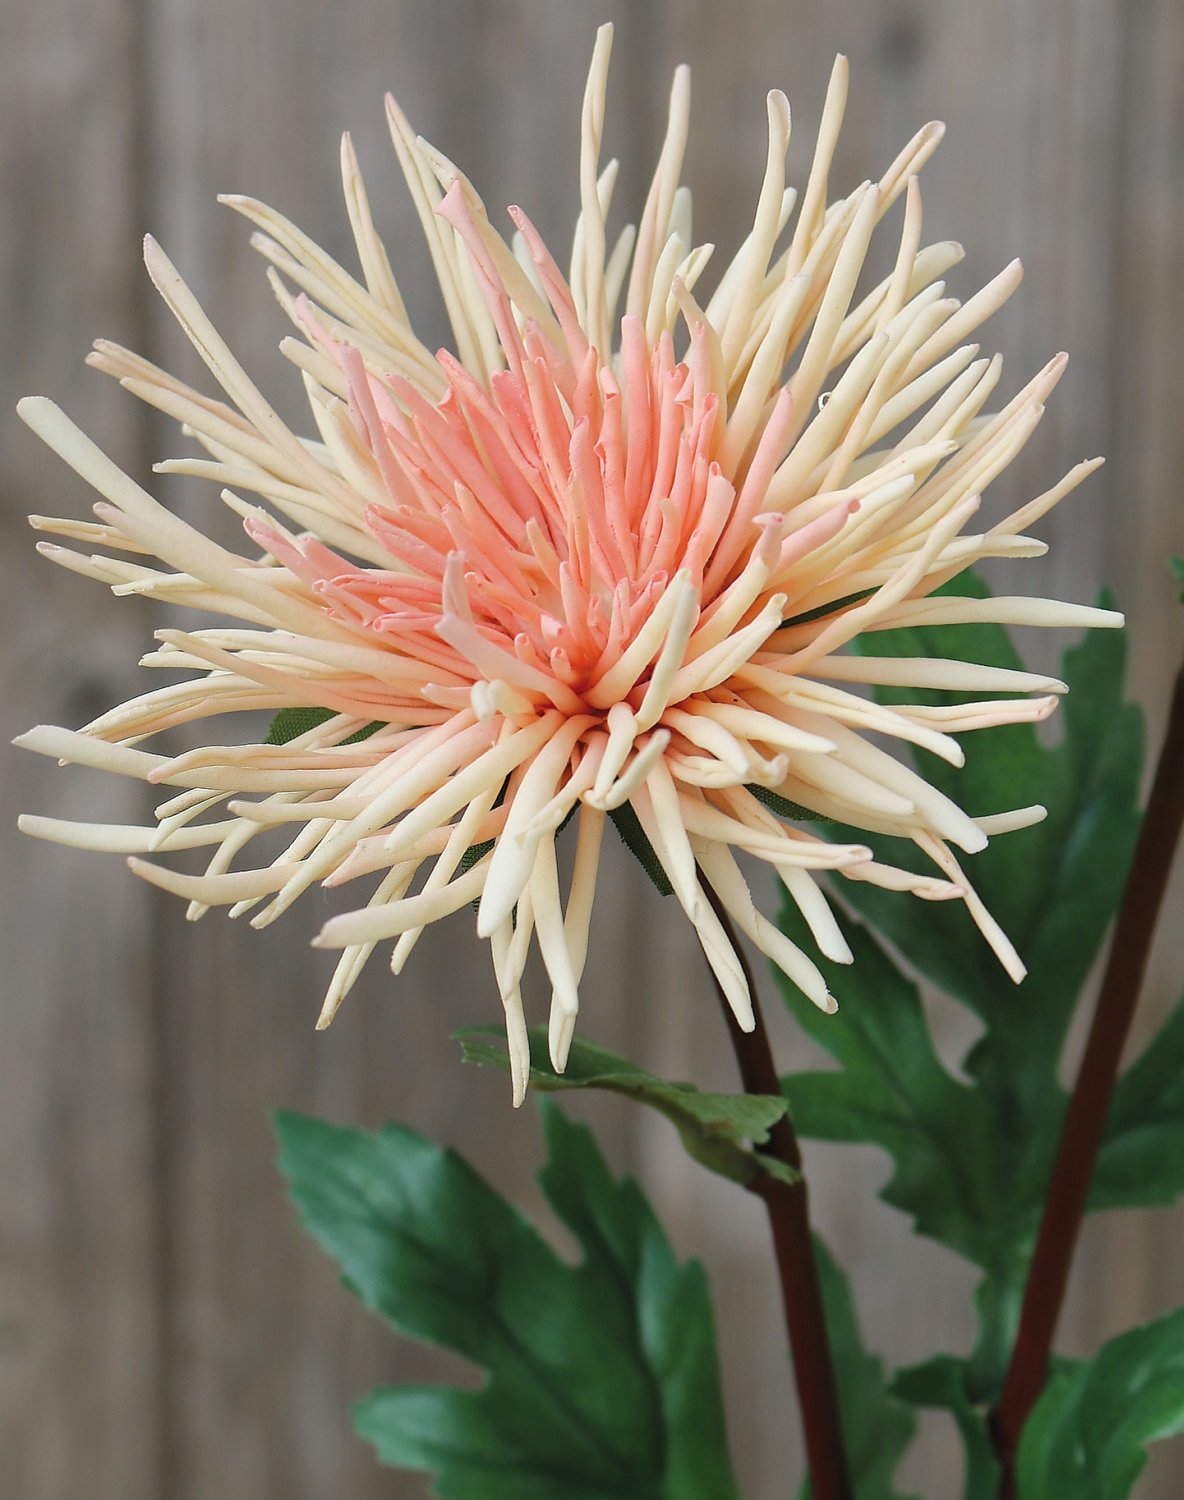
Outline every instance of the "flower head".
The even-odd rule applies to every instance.
[[[279,215],[249,199],[226,200],[254,223],[275,291],[298,333],[281,348],[303,374],[318,438],[295,436],[260,394],[159,247],[146,243],[148,272],[228,398],[211,400],[122,348],[101,341],[91,361],[186,427],[206,452],[159,467],[214,480],[246,532],[242,552],[221,547],[136,485],[46,400],[23,402],[25,420],[102,494],[95,523],[34,517],[37,528],[107,549],[99,556],[42,543],[51,558],[113,587],[230,621],[162,632],[144,664],[189,675],[121,705],[79,731],[42,727],[22,738],[29,748],[170,788],[151,829],[24,819],[31,834],[141,856],[204,849],[202,874],[132,858],[136,872],[204,909],[220,904],[269,924],[314,883],[374,882],[364,906],[328,922],[317,942],[343,951],[322,1012],[326,1024],[377,944],[393,939],[397,972],[426,925],[475,902],[505,1008],[517,1099],[525,1087],[527,1054],[520,982],[534,940],[552,983],[551,1052],[562,1069],[573,1030],[605,818],[629,817],[645,836],[742,1026],[753,1024],[747,985],[715,904],[824,1009],[834,1006],[815,964],[756,909],[737,854],[772,865],[830,959],[851,956],[813,875],[825,869],[928,899],[962,899],[1013,977],[1022,965],[975,895],[954,855],[1041,815],[1032,807],[972,820],[880,743],[910,741],[958,765],[960,732],[1048,714],[1060,683],[957,661],[851,656],[842,649],[864,630],[985,619],[1043,625],[1120,623],[1112,613],[1035,600],[928,597],[978,558],[1042,553],[1024,532],[1096,466],[1082,463],[1051,490],[984,530],[968,531],[984,490],[1029,439],[1065,363],[1059,356],[994,415],[983,415],[1001,371],[969,338],[1019,283],[1017,263],[961,305],[939,279],[962,255],[956,244],[921,245],[920,169],[942,134],[925,126],[882,176],[827,205],[828,174],[846,91],[846,62],[835,64],[810,176],[800,199],[783,181],[790,120],[784,95],[768,96],[769,151],[750,232],[706,298],[700,289],[713,247],[693,243],[689,193],[678,183],[688,118],[688,74],[676,73],[667,134],[638,229],[606,237],[617,164],[599,165],[611,30],[599,33],[583,105],[580,215],[566,275],[521,209],[508,243],[467,179],[388,104],[391,133],[438,274],[456,346],[433,355],[413,333],[347,138],[342,176],[363,279],[358,281]],[[785,817],[787,802],[815,817],[914,840],[933,860],[930,877],[878,863],[863,844],[833,844]],[[264,742],[219,743],[173,755],[141,746],[179,724],[260,710],[275,719]],[[872,232],[902,196],[904,220],[892,273],[856,299]],[[858,689],[874,683],[971,691],[982,699],[954,708],[875,706]],[[555,840],[573,819],[574,863],[564,898]]]

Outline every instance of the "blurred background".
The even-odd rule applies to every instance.
[[[25,512],[88,515],[92,496],[10,414],[21,392],[50,393],[142,481],[152,461],[186,446],[81,360],[93,335],[109,336],[209,385],[152,294],[137,248],[147,229],[161,240],[265,391],[287,415],[297,412],[298,378],[273,350],[285,329],[241,220],[213,200],[223,190],[262,197],[352,264],[337,174],[338,135],[351,129],[404,292],[429,342],[445,337],[429,264],[384,131],[382,92],[392,88],[417,127],[470,174],[491,209],[520,201],[559,251],[570,242],[582,80],[599,20],[617,23],[605,153],[623,159],[616,201],[635,217],[657,152],[672,67],[692,63],[695,95],[688,165],[698,232],[730,255],[750,222],[765,156],[765,91],[781,86],[795,109],[790,178],[801,185],[834,52],[850,54],[853,86],[831,194],[878,174],[926,118],[946,120],[948,139],[924,174],[927,240],[958,238],[968,250],[950,285],[963,297],[1019,253],[1027,283],[985,334],[1005,355],[1008,396],[1058,348],[1074,356],[1037,437],[991,493],[998,513],[1048,486],[1076,459],[1105,452],[1109,465],[1040,528],[1052,554],[997,583],[1086,602],[1107,581],[1130,618],[1131,683],[1156,748],[1184,626],[1163,557],[1184,550],[1179,352],[1184,341],[1184,11],[1178,0],[797,0],[599,0],[4,0],[0,22],[0,267],[7,349],[1,370],[4,636],[0,697],[6,737],[40,721],[76,725],[142,686],[136,663],[159,619],[34,557]],[[350,1428],[346,1405],[376,1383],[441,1373],[447,1362],[399,1341],[356,1307],[296,1223],[274,1169],[269,1111],[283,1106],[371,1127],[394,1117],[462,1149],[502,1189],[533,1209],[541,1139],[531,1107],[512,1113],[505,1077],[462,1070],[450,1032],[497,1018],[492,972],[461,918],[427,936],[397,984],[377,960],[328,1034],[312,1030],[330,960],[307,946],[323,915],[313,895],[262,935],[216,916],[187,929],[181,904],[136,882],[117,860],[17,840],[17,811],[138,822],[150,815],[146,789],[9,752],[2,773],[4,995],[0,1018],[0,1472],[18,1500],[195,1500],[423,1496],[425,1483],[380,1469]],[[791,1494],[801,1463],[761,1206],[686,1162],[665,1122],[606,1100],[579,1110],[596,1121],[614,1166],[642,1177],[681,1252],[705,1259],[715,1292],[734,1454],[748,1500]],[[670,1076],[735,1087],[724,1029],[683,920],[622,856],[601,881],[582,1033]],[[873,1196],[889,1166],[873,1149],[813,1148],[807,1155],[818,1222],[853,1277],[868,1340],[897,1363],[970,1346],[970,1268],[921,1240]],[[1062,1336],[1074,1354],[1184,1298],[1184,1214],[1100,1215],[1089,1224]],[[899,1481],[945,1497],[961,1492],[954,1428],[935,1415]],[[1180,884],[1139,1016],[1143,1035],[1178,996],[1183,956]],[[1179,1443],[1155,1457],[1138,1495],[1174,1500],[1184,1483]],[[769,988],[766,1002],[783,1062],[811,1060]],[[931,1013],[954,1061],[967,1040],[961,1019],[935,1004]],[[176,489],[176,504],[213,514],[215,495]],[[1043,665],[1064,642],[1023,642]]]

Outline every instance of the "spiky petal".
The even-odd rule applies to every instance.
[[[303,375],[317,438],[298,437],[257,389],[158,245],[145,243],[148,272],[227,398],[208,399],[127,350],[99,342],[91,362],[190,431],[205,453],[157,467],[212,480],[244,526],[244,551],[227,551],[135,484],[47,400],[22,402],[21,415],[100,494],[95,523],[34,517],[34,526],[102,552],[40,544],[48,557],[111,586],[228,621],[163,631],[144,664],[190,675],[120,706],[78,731],[41,727],[22,738],[29,749],[173,788],[152,829],[23,820],[36,836],[130,855],[135,872],[190,901],[192,916],[219,904],[266,926],[312,885],[377,878],[367,904],[326,924],[317,944],[343,951],[321,1015],[326,1025],[376,945],[393,940],[397,971],[428,924],[477,902],[477,932],[490,942],[520,1102],[529,1070],[520,980],[535,941],[552,982],[551,1054],[561,1070],[572,1038],[605,818],[629,806],[742,1026],[753,1024],[745,976],[707,893],[823,1009],[834,1009],[818,968],[756,909],[736,855],[772,865],[829,958],[851,958],[813,874],[823,869],[928,899],[962,899],[1014,979],[1023,967],[953,856],[1041,815],[1031,807],[973,820],[880,743],[899,739],[960,764],[958,733],[1047,715],[1062,683],[960,662],[846,655],[859,634],[925,623],[1120,624],[1114,613],[1041,600],[929,597],[977,559],[1042,553],[1025,531],[1096,466],[1082,463],[1052,490],[986,529],[972,531],[983,491],[1029,440],[1065,364],[1060,355],[994,415],[984,415],[1001,373],[970,339],[1020,282],[1018,262],[961,305],[940,280],[962,255],[956,244],[922,245],[918,172],[942,133],[925,126],[876,181],[827,204],[830,165],[847,89],[846,60],[837,60],[801,205],[783,178],[791,118],[782,94],[768,96],[769,151],[749,234],[707,299],[698,290],[712,247],[694,244],[681,167],[690,95],[685,69],[675,75],[668,132],[640,222],[610,245],[606,228],[617,166],[599,164],[611,29],[599,33],[583,107],[579,218],[566,274],[520,208],[507,243],[468,180],[387,104],[393,142],[425,231],[452,325],[455,349],[432,355],[415,334],[371,216],[353,148],[343,143],[344,190],[363,275],[359,282],[279,214],[247,198],[225,200],[252,222],[275,292],[296,330],[280,347]],[[169,754],[137,746],[179,725],[229,714],[311,710],[298,734]],[[846,826],[908,838],[933,859],[931,877],[877,863],[863,844],[834,845],[774,814],[779,798]],[[872,233],[903,195],[903,225],[892,273],[856,301]],[[878,707],[858,691],[864,684],[958,689],[981,697],[958,708]],[[574,816],[575,866],[564,900],[555,841]],[[184,875],[149,857],[204,848],[205,870]],[[251,864],[251,845],[270,831],[280,850]]]

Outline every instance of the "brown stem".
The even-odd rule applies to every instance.
[[[1015,1346],[999,1404],[993,1415],[994,1437],[1003,1469],[1002,1500],[1011,1500],[1015,1492],[1015,1459],[1022,1428],[1044,1385],[1051,1348],[1124,1045],[1139,994],[1159,912],[1184,820],[1184,667],[1176,677],[1167,730],[1120,910],[1087,1045],[1066,1115],[1026,1287]]]
[[[766,1152],[791,1167],[798,1176],[792,1184],[764,1172],[747,1186],[764,1200],[770,1220],[806,1450],[813,1500],[853,1500],[840,1422],[836,1382],[809,1223],[807,1190],[798,1142],[788,1115],[771,1128]],[[750,969],[725,909],[705,882],[705,891],[742,965],[752,998],[756,1027],[750,1032],[742,1032],[718,983],[712,975],[747,1094],[783,1097]]]

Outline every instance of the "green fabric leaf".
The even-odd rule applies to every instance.
[[[995,1122],[983,1093],[953,1078],[937,1057],[916,989],[864,925],[839,917],[855,959],[849,970],[822,958],[820,963],[829,988],[845,996],[838,1015],[826,1016],[786,981],[781,987],[800,1025],[841,1064],[840,1070],[800,1073],[782,1079],[796,1131],[805,1137],[879,1145],[892,1157],[895,1171],[881,1193],[886,1201],[914,1217],[917,1229],[985,1267],[996,1264],[1003,1249],[997,1207],[1000,1184],[1009,1171]],[[796,907],[786,904],[780,925],[793,941],[808,944],[808,930]]]
[[[892,1388],[895,1395],[915,1406],[948,1411],[953,1416],[963,1440],[966,1462],[962,1500],[997,1500],[1000,1472],[993,1451],[985,1409],[973,1399],[969,1387],[969,1369],[964,1362],[946,1354],[898,1372]],[[1050,1491],[1042,1500],[1052,1500],[1063,1492]],[[1070,1500],[1070,1491],[1064,1491],[1064,1500]]]
[[[996,1079],[1024,1110],[1015,1134],[1023,1136],[1029,1111],[1039,1106],[1081,986],[1093,963],[1121,894],[1138,830],[1137,793],[1143,754],[1141,714],[1121,701],[1126,649],[1122,632],[1096,629],[1063,657],[1061,674],[1071,689],[1061,706],[1062,740],[1054,749],[1041,744],[1033,725],[1012,725],[962,736],[966,765],[955,769],[923,749],[913,755],[920,774],[976,817],[1039,801],[1049,809],[1045,822],[998,838],[966,863],[967,874],[1024,959],[1030,976],[1018,992],[992,958],[961,903],[919,903],[865,884],[838,882],[845,900],[867,918],[935,984],[973,1009],[992,1029],[988,1051],[967,1060],[971,1072],[1001,1071],[1001,1048],[1010,1080]],[[1010,668],[1023,667],[1006,631],[997,626],[961,625],[876,632],[859,639],[862,654],[949,656]],[[885,688],[876,695],[885,703],[955,701],[961,695]],[[978,598],[990,591],[966,573],[940,592]],[[900,840],[883,841],[887,853],[919,868],[931,868]]]
[[[1037,1183],[1023,1199],[1014,1200],[1013,1162],[986,1089],[958,1081],[940,1062],[915,987],[864,925],[839,917],[855,959],[849,971],[815,956],[833,993],[846,981],[845,1001],[836,1015],[826,1016],[786,982],[782,991],[802,1027],[840,1064],[840,1069],[791,1075],[781,1079],[796,1129],[803,1137],[881,1146],[895,1167],[880,1196],[912,1217],[916,1230],[966,1257],[986,1272],[977,1296],[981,1327],[980,1344],[971,1378],[988,1393],[1006,1364],[1017,1319],[1030,1242],[1038,1225],[1044,1187]],[[808,932],[796,908],[784,908],[780,925],[795,942],[808,942]]]
[[[1095,1209],[1172,1203],[1184,1190],[1184,999],[1118,1083],[1107,1120],[1106,1133],[1092,1184],[1090,1206]]]
[[[311,707],[283,708],[273,718],[264,743],[271,745],[283,745],[338,716],[335,710]],[[343,746],[358,743],[368,738],[384,725],[379,721],[375,721],[354,732],[340,742]]]
[[[577,1037],[572,1043],[565,1072],[557,1075],[549,1061],[546,1027],[529,1028],[531,1056],[530,1085],[543,1092],[595,1088],[621,1094],[657,1110],[675,1125],[688,1153],[706,1167],[737,1182],[747,1183],[763,1172],[792,1183],[799,1175],[776,1158],[753,1152],[746,1143],[766,1144],[770,1127],[786,1114],[786,1100],[769,1096],[719,1094],[702,1091],[692,1084],[658,1079],[610,1051]],[[508,1056],[503,1046],[486,1039],[502,1036],[499,1028],[481,1027],[458,1033],[464,1061],[509,1070]]]
[[[907,1406],[893,1396],[887,1385],[882,1360],[865,1349],[854,1303],[846,1276],[823,1242],[815,1235],[814,1248],[840,1400],[842,1429],[851,1478],[857,1500],[903,1500],[892,1484],[892,1476],[911,1441],[916,1423]],[[800,1493],[800,1500],[809,1500],[813,1490],[807,1479]]]
[[[864,932],[853,937],[857,961],[848,969],[821,963],[841,1011],[828,1020],[794,996],[796,1014],[843,1070],[787,1081],[792,1114],[802,1134],[879,1143],[897,1165],[884,1197],[914,1216],[918,1229],[971,1258],[989,1274],[978,1295],[983,1329],[971,1383],[988,1390],[1006,1363],[1023,1278],[1066,1102],[1056,1071],[1076,1001],[1121,896],[1139,825],[1136,801],[1142,752],[1141,715],[1121,701],[1125,641],[1114,631],[1097,630],[1064,656],[1062,674],[1071,689],[1063,706],[1061,743],[1048,749],[1031,725],[1014,725],[962,736],[967,764],[960,771],[921,749],[913,754],[919,773],[977,817],[1039,800],[1049,809],[1046,822],[998,838],[965,865],[968,875],[1029,966],[1029,977],[1018,989],[1002,972],[960,902],[928,903],[835,876],[833,890],[921,973],[980,1017],[986,1031],[963,1062],[973,1087],[954,1080],[938,1061],[914,991],[884,947]],[[955,657],[1013,669],[1023,665],[1003,628],[965,625],[886,631],[860,638],[858,649],[869,654]],[[1126,1136],[1124,1202],[1164,1201],[1165,1168],[1128,1144],[1144,1125],[1138,1094],[1128,1089],[1120,1122]],[[889,861],[924,870],[927,863],[906,840],[866,838]],[[886,688],[878,695],[885,703],[954,701],[958,695]],[[986,587],[966,573],[941,592],[985,598]],[[812,947],[797,914],[787,910],[786,932]]]
[[[565,1264],[523,1217],[456,1155],[395,1124],[371,1134],[285,1113],[277,1117],[281,1165],[305,1227],[339,1263],[346,1285],[370,1308],[408,1336],[452,1349],[488,1373],[479,1390],[418,1387],[377,1391],[355,1409],[357,1427],[391,1466],[428,1470],[442,1500],[738,1500],[727,1450],[708,1288],[700,1265],[676,1261],[656,1219],[635,1183],[612,1179],[589,1133],[548,1105],[544,1117],[550,1158],[540,1177],[548,1200],[582,1247],[579,1265]]]
[[[1094,1358],[1055,1374],[1024,1428],[1017,1458],[1018,1500],[1046,1500],[1062,1496],[1078,1500],[1125,1500],[1147,1460],[1146,1444],[1184,1431],[1184,1309],[1111,1340]]]

